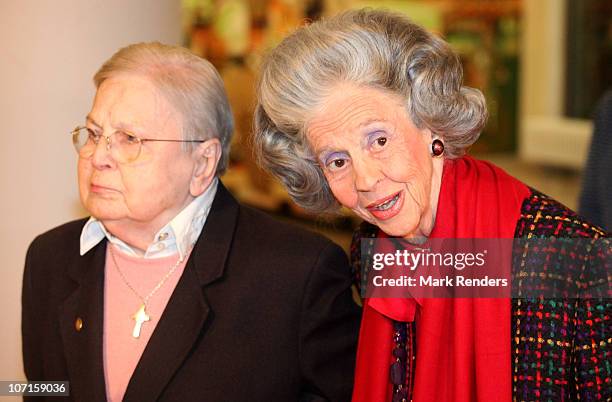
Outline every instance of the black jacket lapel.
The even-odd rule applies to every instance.
[[[106,247],[106,241],[104,241],[83,256],[77,256],[68,268],[68,272],[72,279],[77,282],[77,287],[59,308],[59,317],[60,329],[68,370],[70,382],[70,394],[75,400],[100,401],[106,401],[103,362],[102,335],[103,331],[103,301],[104,271]]]
[[[215,307],[209,305],[205,297],[205,287],[223,276],[226,260],[231,246],[239,210],[238,204],[220,182],[205,225],[188,261],[183,273],[156,328],[151,337],[133,374],[124,397],[124,402],[134,401],[157,400],[172,377],[179,369],[202,334],[205,323]]]

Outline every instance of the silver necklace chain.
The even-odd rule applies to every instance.
[[[110,253],[116,270],[122,279],[125,284],[142,302],[146,307],[148,301],[164,284],[167,280],[184,260],[184,258],[190,254],[191,248],[183,258],[179,257],[176,262],[167,272],[164,276],[151,291],[147,296],[143,298],[134,288],[125,277],[118,264],[113,250],[113,245],[109,244],[110,249]]]

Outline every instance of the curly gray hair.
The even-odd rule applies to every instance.
[[[362,9],[349,11],[298,29],[279,44],[264,59],[258,84],[258,102],[255,115],[254,150],[261,165],[281,180],[296,203],[308,209],[318,212],[333,210],[338,206],[305,138],[306,127],[309,115],[336,84],[346,82],[379,89],[399,95],[405,102],[407,113],[418,128],[426,128],[445,141],[445,156],[449,158],[460,157],[478,138],[486,122],[487,112],[484,97],[480,91],[462,85],[463,75],[459,59],[446,42],[399,14],[387,11]]]
[[[124,74],[134,74],[150,80],[165,98],[182,115],[183,139],[190,140],[205,140],[218,137],[223,151],[215,174],[220,175],[225,172],[229,159],[229,151],[234,124],[231,110],[221,77],[211,63],[182,47],[162,44],[158,42],[132,44],[119,50],[94,74],[94,83],[97,89],[106,80]],[[193,144],[185,144],[185,150],[192,148]]]

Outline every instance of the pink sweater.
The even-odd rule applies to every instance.
[[[111,257],[109,244],[107,248],[105,273],[103,355],[107,399],[111,402],[122,400],[131,377],[150,338],[184,269],[187,259],[183,261],[161,287],[148,301],[146,311],[151,320],[143,323],[139,338],[131,337],[135,322],[132,317],[142,305],[142,301],[130,290],[119,274]],[[128,282],[144,299],[166,274],[179,258],[178,253],[169,257],[150,259],[128,256],[114,247],[114,254],[121,271]]]

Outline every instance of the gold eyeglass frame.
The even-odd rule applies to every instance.
[[[119,131],[116,131],[109,135],[91,135],[92,130],[85,126],[76,126],[71,132],[73,144],[77,153],[84,158],[90,158],[95,152],[95,146],[91,155],[82,155],[81,150],[88,144],[86,143],[79,148],[78,141],[79,133],[83,130],[87,130],[89,134],[89,138],[91,138],[96,147],[99,143],[102,136],[106,141],[106,148],[108,152],[110,152],[111,146],[111,137]],[[128,131],[122,130],[123,133],[137,140],[139,147],[136,156],[125,161],[119,161],[123,163],[131,163],[138,159],[142,150],[142,144],[145,142],[168,142],[191,143],[202,143],[207,140],[186,140],[164,139],[142,138]]]

